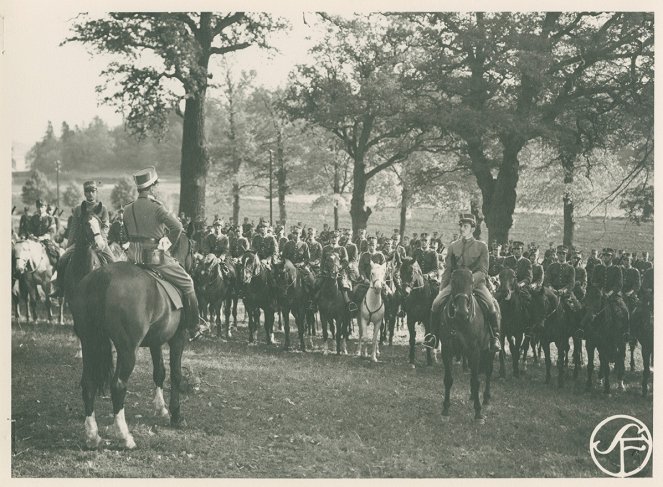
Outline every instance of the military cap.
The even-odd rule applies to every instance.
[[[377,236],[373,235],[369,235],[367,238],[367,241],[377,241]]]
[[[513,249],[523,249],[524,247],[524,243],[520,241],[513,241],[512,246]]]
[[[556,249],[557,254],[562,253],[566,254],[568,251],[568,249],[563,245],[558,245]]]
[[[624,252],[622,256],[622,258],[632,258],[632,254],[629,252]]]
[[[137,189],[144,189],[148,188],[157,182],[158,182],[158,176],[156,170],[154,166],[150,166],[134,173],[133,176]]]
[[[90,181],[85,181],[83,184],[83,188],[85,192],[90,191],[95,191],[99,188],[96,181],[88,180]]]
[[[614,250],[611,248],[603,248],[602,255],[612,255],[614,254]]]
[[[428,233],[424,232],[422,234],[421,232],[420,238],[421,240],[430,241],[430,235]]]
[[[468,223],[472,225],[472,226],[476,226],[476,221],[474,215],[470,213],[460,213],[459,216],[459,224]]]

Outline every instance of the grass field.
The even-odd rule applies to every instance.
[[[85,451],[82,439],[84,418],[79,383],[82,362],[74,357],[77,345],[71,326],[12,325],[12,415],[15,441],[11,467],[12,477],[135,477],[342,478],[395,477],[400,478],[479,477],[603,477],[591,460],[588,445],[592,430],[602,419],[614,414],[628,414],[640,419],[651,429],[653,420],[652,397],[640,397],[640,372],[626,372],[627,391],[605,395],[598,391],[583,393],[584,380],[570,381],[562,389],[544,383],[544,367],[530,364],[523,377],[514,380],[508,368],[506,379],[494,379],[492,403],[484,425],[475,422],[469,396],[469,375],[456,366],[450,418],[444,422],[441,413],[443,364],[425,367],[423,353],[417,349],[418,367],[408,368],[406,338],[402,332],[392,347],[384,347],[380,364],[348,356],[285,352],[279,347],[249,347],[244,323],[230,341],[208,336],[189,346],[184,355],[186,393],[181,407],[189,425],[180,431],[169,427],[166,420],[153,418],[151,404],[153,392],[151,361],[148,350],[142,350],[129,386],[126,407],[127,421],[139,448],[132,451],[119,450],[113,440],[99,451]],[[97,418],[103,438],[110,439],[104,428],[112,424],[110,399],[97,400]],[[652,476],[651,462],[639,475]],[[356,349],[352,339],[350,353]]]

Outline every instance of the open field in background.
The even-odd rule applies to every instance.
[[[598,216],[577,218],[575,244],[587,256],[591,248],[610,247],[638,252],[647,251],[654,253],[654,223],[634,225],[624,218],[605,218]],[[510,233],[510,238],[527,242],[536,241],[542,249],[547,248],[548,242],[562,243],[563,225],[562,215],[517,212],[514,218],[515,222]],[[435,216],[441,211],[431,208],[412,209],[412,215],[407,224],[406,234],[436,231],[449,241],[457,230],[456,211],[442,217]],[[325,222],[333,226],[333,209],[312,209],[310,202],[313,198],[309,195],[289,195],[286,205],[288,225],[301,221],[306,225],[310,224],[320,229]],[[395,207],[374,211],[368,222],[368,232],[380,231],[389,236],[399,225],[399,209]],[[260,215],[269,220],[269,201],[256,192],[253,196],[241,198],[240,220],[246,217],[257,222]],[[217,202],[213,196],[208,195],[206,215],[210,224],[216,213],[228,221],[232,212],[230,204],[224,201]],[[171,180],[165,180],[160,188],[164,202],[176,212],[179,202],[179,184]],[[117,178],[107,176],[100,178],[103,184],[99,192],[101,200],[110,205],[110,194]],[[12,200],[18,211],[22,211],[21,190],[25,177],[13,179]],[[339,226],[352,227],[349,212],[341,212]],[[278,219],[278,204],[276,198],[273,203],[274,222]],[[18,216],[14,216],[14,225],[18,226]],[[488,234],[483,225],[483,239]],[[78,183],[84,180],[84,176],[77,178]],[[61,193],[67,183],[61,183]],[[68,209],[62,218],[69,215]]]
[[[12,324],[12,412],[15,439],[11,469],[13,477],[313,477],[318,478],[393,477],[595,477],[603,475],[592,462],[588,448],[591,431],[600,421],[613,414],[633,415],[652,429],[653,415],[652,396],[640,397],[640,372],[626,372],[627,391],[605,395],[597,390],[583,393],[584,377],[576,383],[571,380],[562,388],[544,384],[544,366],[530,365],[522,378],[514,379],[508,367],[507,378],[493,380],[493,397],[484,426],[474,421],[469,394],[469,375],[455,365],[450,420],[442,420],[443,368],[441,362],[425,368],[423,351],[417,348],[417,369],[408,368],[406,335],[401,332],[393,346],[383,348],[380,364],[348,356],[288,352],[262,344],[248,348],[245,323],[230,341],[207,336],[189,346],[184,355],[185,391],[182,408],[189,426],[175,431],[165,420],[154,418],[151,405],[153,390],[150,351],[142,349],[129,385],[125,416],[139,448],[123,452],[114,441],[98,451],[86,451],[82,439],[84,417],[79,383],[82,363],[74,357],[78,345],[71,326],[23,325]],[[101,435],[109,440],[106,429],[112,422],[110,398],[98,398],[96,412]],[[651,462],[639,475],[652,476]],[[356,348],[356,333],[349,347],[351,354]]]

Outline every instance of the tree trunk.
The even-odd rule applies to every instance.
[[[569,248],[573,246],[575,224],[574,213],[574,204],[572,195],[570,189],[570,185],[574,182],[573,165],[573,159],[567,161],[563,161],[564,173],[564,181],[566,188],[563,197],[563,219],[564,225],[563,232],[563,244]]]
[[[277,169],[276,174],[279,211],[279,222],[285,226],[287,218],[286,207],[285,201],[288,188],[287,185],[287,173],[285,165],[284,149],[283,148],[282,136],[279,131],[277,134]]]
[[[518,154],[523,145],[512,142],[504,145],[503,158],[497,178],[492,185],[480,185],[483,198],[483,211],[488,232],[488,242],[497,241],[500,245],[508,242],[509,232],[513,224],[513,217],[516,201],[516,189],[519,176],[518,171],[519,167]]]
[[[240,188],[239,183],[235,181],[232,187],[232,215],[234,225],[239,225],[240,201]]]
[[[199,217],[205,218],[205,200],[206,180],[209,168],[209,161],[206,144],[205,133],[205,111],[204,107],[206,91],[204,87],[197,95],[186,100],[184,115],[180,175],[181,179],[180,192],[179,213],[183,212],[195,221]]]
[[[340,181],[339,168],[337,163],[334,167],[333,195],[334,195],[333,209],[334,219],[334,229],[338,230],[339,219],[338,210],[338,202],[340,194]]]
[[[357,235],[360,229],[365,229],[372,210],[365,206],[365,195],[367,180],[364,169],[363,159],[356,158],[354,162],[353,175],[353,189],[350,212],[352,220],[352,224],[353,234]]]
[[[409,192],[404,185],[401,192],[400,215],[400,235],[402,240],[405,234],[406,228],[406,217],[408,208]]]

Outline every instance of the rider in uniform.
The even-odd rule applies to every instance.
[[[338,278],[338,284],[343,296],[344,302],[349,311],[353,312],[357,310],[356,304],[349,299],[348,291],[353,288],[348,276],[348,255],[345,247],[339,244],[340,230],[328,230],[329,243],[322,249],[321,260],[324,264],[326,257],[332,253],[337,254],[341,266]],[[321,279],[317,277],[314,289],[319,290]],[[330,271],[322,265],[320,276]]]
[[[20,218],[18,232],[18,237],[21,239],[26,239],[31,232],[30,227],[30,222],[29,207],[25,205],[23,213]]]
[[[53,239],[56,233],[56,226],[55,219],[47,211],[46,207],[42,201],[38,199],[36,202],[37,212],[31,217],[31,233],[45,248],[51,265],[56,266],[59,259],[59,251]]]
[[[602,257],[606,267],[604,291],[608,297],[608,301],[613,308],[613,313],[618,309],[622,309],[623,315],[627,317],[626,330],[626,340],[630,333],[630,322],[628,310],[623,298],[622,292],[623,288],[624,278],[621,265],[613,265],[614,261],[614,253],[612,249],[605,248]]]
[[[472,271],[474,292],[478,299],[482,301],[487,309],[487,323],[491,332],[490,346],[492,351],[497,351],[501,349],[499,341],[500,326],[499,317],[494,299],[486,287],[486,278],[489,266],[489,257],[487,245],[483,241],[475,240],[472,233],[477,221],[471,213],[461,213],[459,218],[460,238],[450,244],[448,249],[445,268],[440,286],[440,292],[434,300],[432,306],[432,312],[436,313],[440,310],[451,292],[451,275],[454,270],[461,268],[466,268]]]
[[[114,257],[108,245],[107,241],[110,227],[109,222],[109,214],[107,209],[103,203],[98,201],[98,187],[96,181],[86,181],[83,186],[85,198],[81,204],[73,209],[73,214],[70,220],[70,224],[67,242],[67,249],[60,259],[57,268],[57,277],[55,283],[55,288],[51,295],[55,296],[59,296],[63,293],[65,271],[78,240],[86,236],[84,229],[87,222],[91,217],[97,218],[100,224],[100,235],[95,235],[94,246],[102,266],[114,261]]]
[[[271,227],[263,224],[262,235],[262,244],[260,249],[258,252],[258,256],[262,262],[266,264],[271,269],[273,265],[279,258],[279,249],[278,242],[272,232]]]
[[[431,281],[431,284],[435,283],[437,286],[439,283],[439,271],[440,267],[439,262],[439,256],[436,249],[437,241],[433,244],[435,248],[430,248],[429,243],[428,245],[429,237],[427,233],[424,241],[422,238],[422,254],[420,265],[422,273]]]
[[[582,252],[579,250],[575,250],[573,254],[572,263],[575,270],[575,280],[574,293],[576,297],[579,301],[583,300],[586,294],[586,290],[588,282],[586,269],[582,265]]]
[[[624,299],[631,314],[634,311],[638,301],[637,297],[639,293],[641,285],[641,277],[640,272],[636,268],[632,266],[632,254],[628,252],[625,252],[622,257],[623,267],[623,278],[624,276],[623,289]]]
[[[303,277],[302,281],[309,286],[309,290],[314,287],[315,281],[309,268],[308,265],[310,259],[309,248],[307,243],[301,239],[302,227],[296,226],[293,233],[293,239],[287,242],[283,250],[284,266],[292,266],[298,269],[303,273]]]
[[[117,215],[116,219],[111,223],[108,233],[108,243],[109,245],[114,242],[121,246],[125,246],[128,242],[128,237],[126,232],[126,228],[124,224],[124,209],[120,208]]]
[[[576,282],[575,268],[571,264],[566,261],[568,250],[565,246],[559,245],[556,250],[556,261],[551,263],[547,270],[545,270],[544,286],[551,287],[560,297],[567,306],[574,312],[577,308],[577,301],[573,292]]]
[[[138,193],[137,199],[125,207],[126,216],[125,223],[130,244],[128,251],[129,260],[153,269],[159,273],[161,277],[172,284],[181,291],[183,300],[185,324],[189,331],[191,339],[195,339],[209,328],[200,320],[198,304],[192,279],[178,262],[166,252],[158,250],[159,241],[165,236],[173,243],[177,241],[184,230],[178,218],[167,210],[165,206],[156,197],[156,186],[158,182],[158,176],[155,168],[151,166],[133,174]]]
[[[316,240],[316,229],[309,226],[308,231],[308,235],[307,242],[309,249],[309,262],[310,268],[314,275],[315,276],[319,274],[320,270],[322,255],[323,248],[320,242]]]

